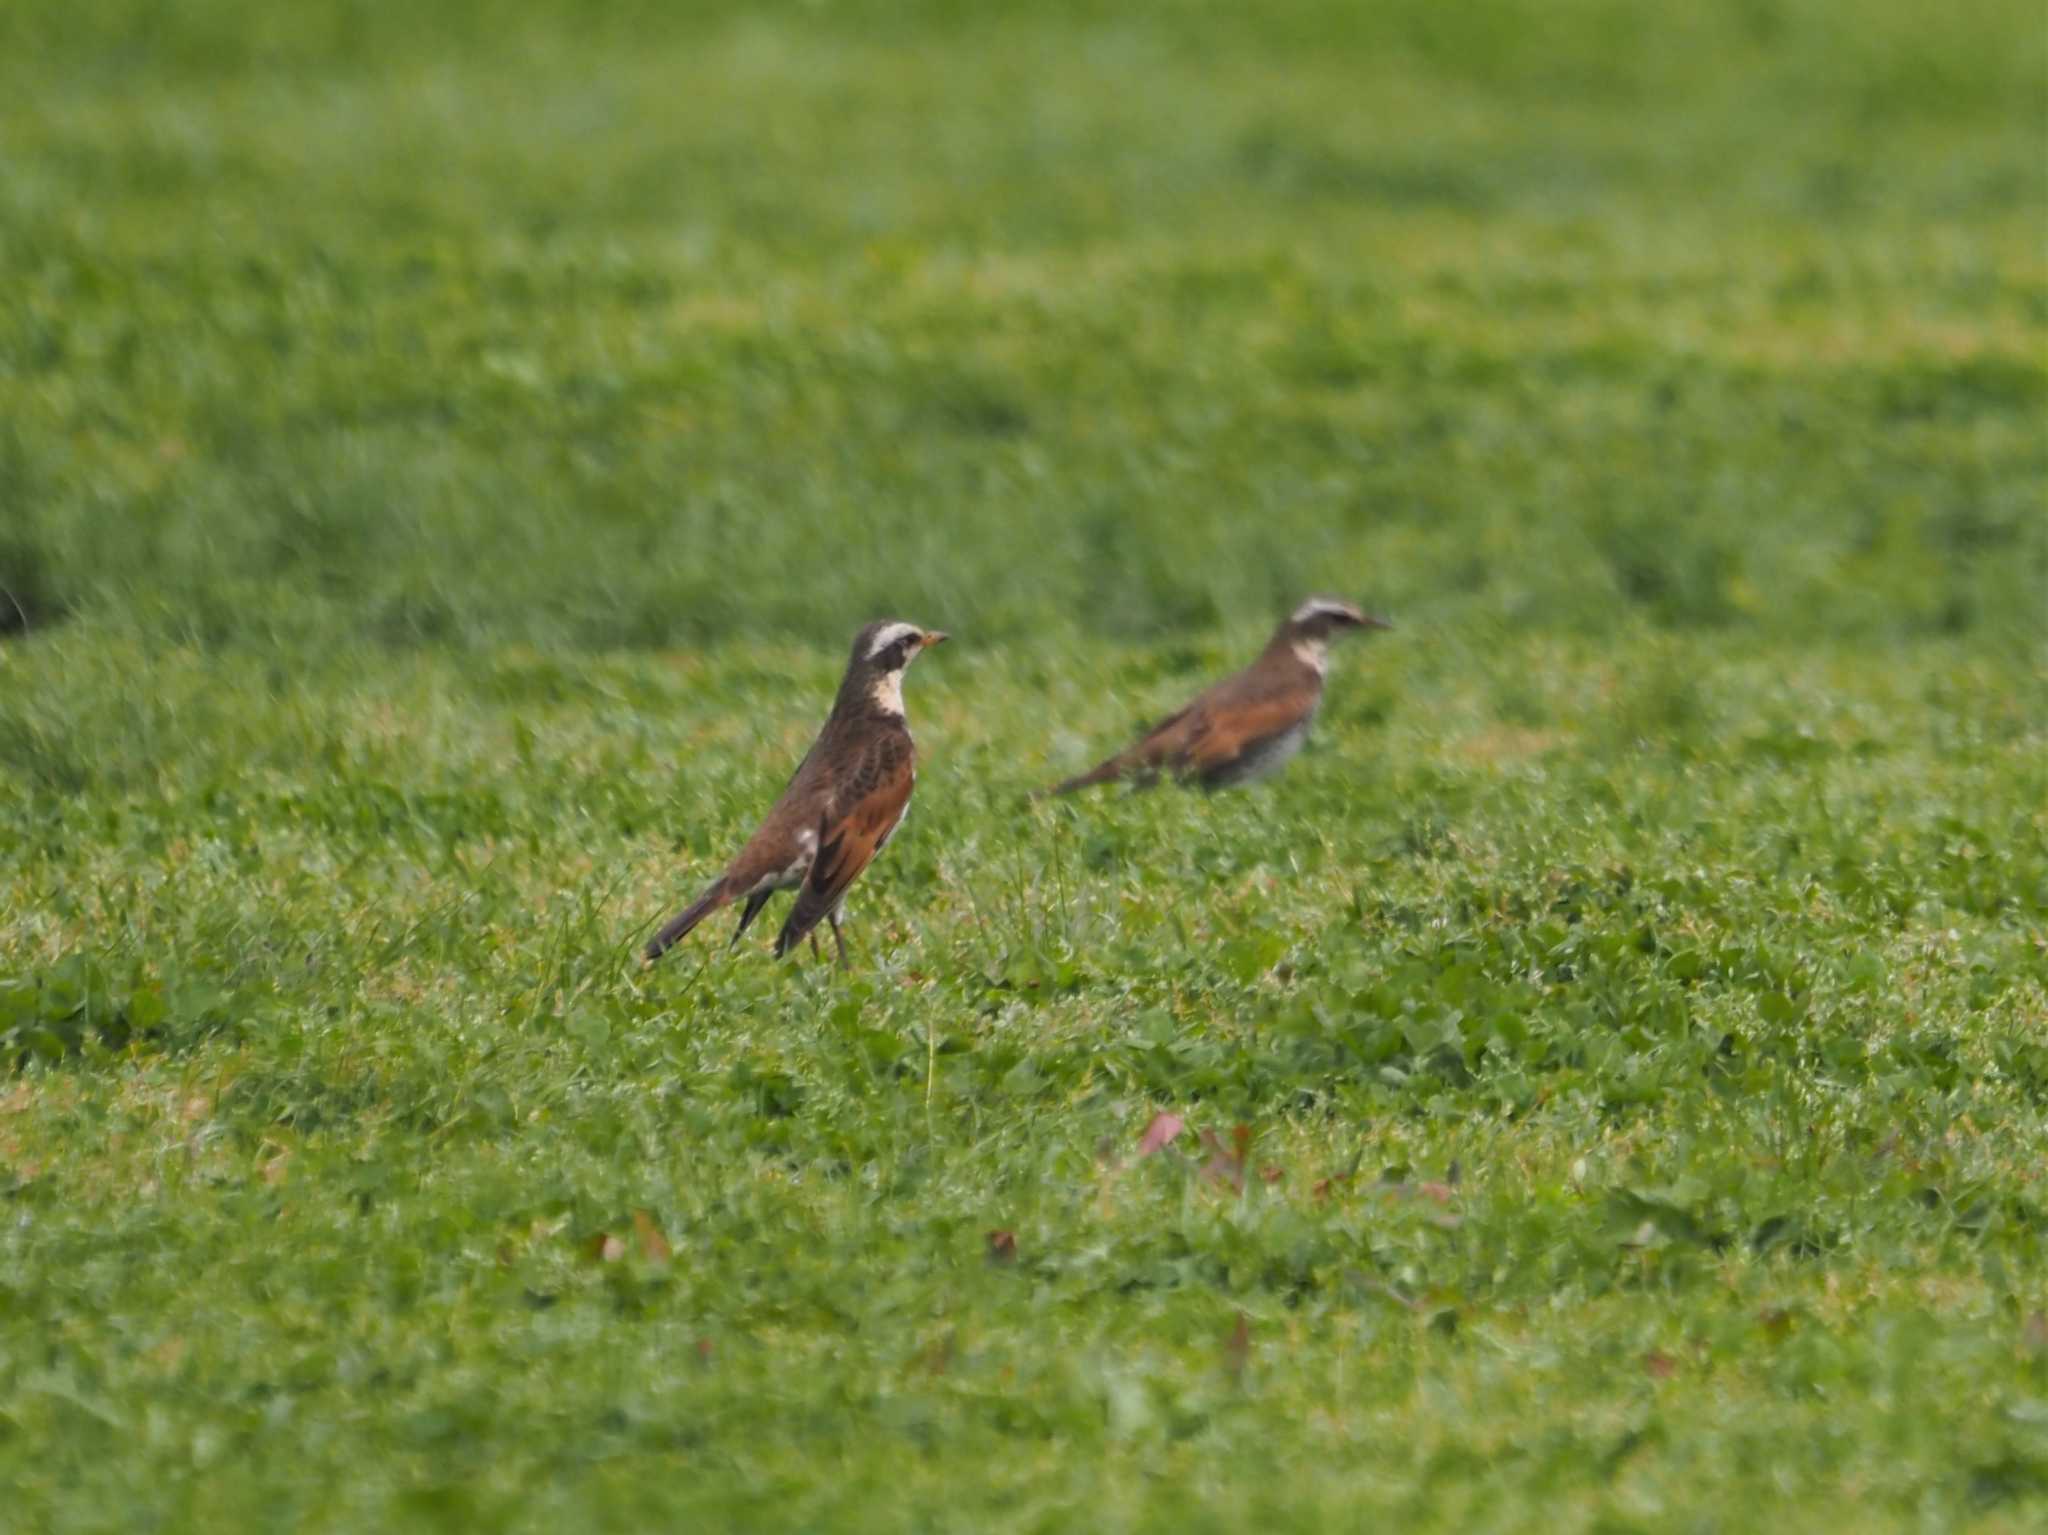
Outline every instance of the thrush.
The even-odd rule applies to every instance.
[[[1165,774],[1213,791],[1276,773],[1301,749],[1321,700],[1331,638],[1348,631],[1391,628],[1389,623],[1341,600],[1311,596],[1279,625],[1264,650],[1248,668],[1206,689],[1187,706],[1153,727],[1134,746],[1044,792],[1062,794],[1104,782],[1127,779],[1147,787]]]
[[[902,690],[904,672],[915,656],[948,637],[909,623],[885,620],[868,624],[858,633],[833,708],[816,740],[760,826],[720,876],[691,905],[668,922],[645,947],[646,959],[655,961],[710,915],[735,901],[745,901],[732,941],[736,944],[775,891],[796,890],[797,898],[774,943],[781,956],[810,934],[822,919],[830,924],[842,966],[848,958],[839,915],[847,890],[884,846],[903,817],[914,786],[915,751],[905,717]]]

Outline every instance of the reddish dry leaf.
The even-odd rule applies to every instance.
[[[642,1255],[647,1261],[658,1265],[667,1263],[672,1256],[672,1247],[655,1223],[650,1213],[642,1208],[633,1212],[633,1226]]]
[[[1017,1253],[1016,1239],[1013,1231],[997,1228],[987,1232],[987,1254],[990,1261],[997,1264],[1008,1264],[1015,1260]]]
[[[1236,1316],[1235,1325],[1224,1345],[1224,1363],[1233,1380],[1241,1382],[1249,1358],[1250,1342],[1248,1319],[1246,1313],[1239,1309]]]
[[[709,1364],[713,1359],[715,1350],[712,1341],[705,1337],[701,1337],[696,1340],[695,1349],[700,1364]]]
[[[1652,1350],[1643,1357],[1643,1369],[1654,1379],[1668,1379],[1676,1373],[1677,1362],[1670,1356],[1660,1351]]]
[[[1181,1134],[1185,1128],[1185,1122],[1180,1116],[1162,1110],[1149,1122],[1140,1140],[1138,1155],[1142,1158],[1153,1154],[1161,1150]]]
[[[1260,1175],[1263,1181],[1269,1185],[1277,1184],[1284,1176],[1283,1169],[1276,1164],[1264,1164],[1260,1170]]]

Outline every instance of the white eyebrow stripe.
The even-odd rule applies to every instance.
[[[1290,621],[1297,623],[1305,622],[1316,616],[1350,617],[1355,618],[1359,616],[1358,610],[1351,604],[1328,598],[1310,598],[1302,603],[1295,611]]]
[[[867,653],[867,658],[872,659],[900,640],[918,633],[917,627],[909,623],[899,622],[890,625],[879,632],[871,643]]]

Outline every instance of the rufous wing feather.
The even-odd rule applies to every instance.
[[[818,850],[809,873],[776,940],[775,952],[782,956],[838,907],[848,888],[870,864],[900,820],[914,783],[907,751],[891,741],[872,751],[852,785],[857,796],[836,820],[829,815],[820,823]]]
[[[1200,729],[1193,732],[1171,759],[1172,770],[1182,778],[1205,779],[1266,742],[1299,725],[1308,708],[1306,701],[1290,693],[1243,702],[1228,710],[1205,710]]]

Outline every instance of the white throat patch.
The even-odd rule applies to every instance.
[[[898,622],[889,625],[880,630],[872,641],[867,652],[867,658],[872,659],[904,638],[916,635],[920,632],[913,624]]]
[[[1328,648],[1326,641],[1303,638],[1295,641],[1292,648],[1295,655],[1301,662],[1320,677],[1327,674]]]
[[[886,673],[875,680],[870,689],[870,697],[878,709],[883,713],[900,717],[904,715],[904,706],[902,689],[903,669],[897,669]]]

